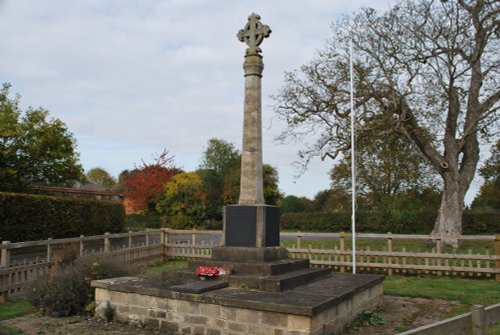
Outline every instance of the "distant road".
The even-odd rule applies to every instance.
[[[37,257],[40,259],[46,259],[47,254],[45,245],[40,247],[32,248],[28,250],[24,249],[18,249],[11,253],[11,263],[16,263],[23,262],[25,258],[27,262],[34,261]],[[211,244],[216,245],[220,244],[220,235],[208,235],[196,234],[196,243],[199,244],[203,243],[209,245]],[[128,248],[128,238],[124,237],[125,238],[113,239],[111,241],[111,249],[114,250]],[[96,242],[85,242],[85,249],[86,252],[98,251],[104,247],[102,241]],[[191,242],[191,234],[186,235],[173,235],[170,237],[170,241],[176,243],[186,243]],[[310,233],[306,236],[302,236],[302,241],[313,240],[332,240],[337,239],[334,237],[315,235]],[[145,244],[146,240],[144,236],[136,236],[133,240],[133,246],[139,246]],[[160,237],[157,235],[149,237],[149,244],[156,244],[160,243]],[[280,238],[282,241],[287,240],[295,240],[294,236],[281,234]]]
[[[196,243],[202,243],[202,240],[206,244],[212,243],[216,245],[220,243],[220,236],[216,235],[202,235],[200,234],[196,236]],[[333,240],[337,239],[336,237],[316,235],[310,233],[306,236],[302,236],[302,241],[307,240]],[[170,240],[175,243],[175,242],[186,243],[191,241],[191,236],[189,235],[177,236],[173,235]],[[286,240],[296,240],[295,236],[291,236],[288,234],[281,234],[279,239],[283,241]]]

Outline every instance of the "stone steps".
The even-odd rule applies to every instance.
[[[270,292],[280,292],[293,289],[299,286],[311,283],[317,280],[325,278],[331,273],[331,269],[313,268],[307,268],[277,275],[267,276],[245,275],[233,275],[228,277],[229,285],[235,287],[240,287],[243,285],[250,289],[255,289]]]
[[[306,268],[275,275],[265,276],[249,274],[237,274],[208,279],[207,282],[226,282],[232,287],[239,287],[247,289],[253,289],[271,292],[280,292],[293,289],[302,285],[308,284],[326,277],[331,273],[331,269],[313,268]],[[194,285],[192,290],[195,290],[194,286],[201,281],[197,275],[191,269],[169,270],[162,275],[162,280],[173,286],[188,284],[187,286]],[[210,286],[212,288],[205,291],[219,289],[220,287],[216,285]],[[191,293],[197,293],[193,291]]]
[[[290,272],[309,268],[309,259],[284,259],[270,262],[238,262],[210,260],[190,260],[188,263],[188,269],[194,273],[195,269],[202,266],[215,267],[220,267],[236,275],[252,275],[267,276],[278,275]]]

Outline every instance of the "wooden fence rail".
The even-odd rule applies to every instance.
[[[368,234],[355,234],[358,239],[386,240],[384,250],[372,250],[368,247],[364,250],[357,249],[356,254],[356,264],[358,272],[379,272],[387,275],[400,274],[425,274],[441,276],[480,277],[494,278],[500,282],[500,235],[460,236],[461,241],[487,241],[494,243],[495,255],[474,253],[470,249],[465,253],[454,252],[448,253],[443,253],[442,238],[426,235]],[[335,271],[352,272],[352,251],[346,246],[351,237],[348,233],[305,233],[301,232],[293,233],[281,233],[282,237],[294,238],[295,244],[287,249],[291,258],[308,258],[313,266],[330,267]],[[167,257],[184,258],[210,258],[210,245],[197,244],[196,235],[221,235],[221,231],[173,230],[168,230],[168,236],[183,235],[192,235],[191,240],[180,243],[167,243],[165,253]],[[436,246],[429,252],[407,252],[404,246],[401,251],[393,251],[393,240],[410,240],[433,241]],[[338,239],[338,245],[333,248],[322,248],[302,247],[306,242],[302,237],[313,237],[319,239]]]
[[[460,335],[470,331],[474,335],[485,335],[487,326],[500,320],[500,304],[496,304],[485,308],[483,306],[475,305],[471,307],[471,312],[460,315],[428,325],[427,325],[400,333],[397,335],[440,335],[444,334],[451,335]]]
[[[28,284],[40,276],[50,271],[55,262],[59,262],[70,254],[74,257],[89,255],[98,255],[142,265],[155,260],[162,260],[168,257],[177,258],[210,258],[212,247],[220,244],[222,231],[184,230],[163,229],[159,231],[133,232],[73,238],[15,243],[3,241],[0,247],[0,303],[9,297],[20,295]],[[495,254],[474,254],[470,251],[466,253],[452,252],[442,253],[441,238],[427,235],[401,235],[389,234],[356,234],[357,239],[385,240],[383,250],[371,250],[367,248],[356,251],[356,264],[358,272],[374,272],[388,274],[425,274],[441,276],[493,277],[500,282],[500,235],[472,236],[461,236],[460,240],[468,241],[472,240],[487,241],[495,244]],[[313,266],[329,267],[338,272],[350,272],[352,268],[352,251],[347,247],[351,235],[344,233],[288,233],[281,233],[282,238],[293,239],[294,245],[287,248],[291,258],[308,258]],[[404,246],[400,251],[393,250],[393,240],[410,240],[434,240],[436,247],[430,252],[407,252]],[[316,239],[331,239],[338,240],[333,248],[315,248],[302,246],[307,242],[303,239],[312,237]],[[207,243],[207,236],[212,238]]]
[[[165,233],[158,231],[147,231],[143,232],[132,232],[121,234],[111,234],[107,233],[103,235],[61,239],[12,243],[4,240],[0,246],[1,255],[0,260],[0,303],[7,301],[9,297],[20,296],[28,285],[42,275],[46,274],[54,267],[57,262],[61,262],[68,258],[73,258],[90,255],[121,260],[138,266],[157,260],[163,260],[165,256],[163,241]]]

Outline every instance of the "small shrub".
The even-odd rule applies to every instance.
[[[94,316],[96,308],[96,302],[97,301],[93,300],[91,302],[84,307],[84,310],[88,315],[93,316]]]
[[[58,317],[73,315],[79,315],[85,312],[86,307],[94,300],[93,291],[89,284],[93,280],[131,275],[139,273],[138,269],[131,267],[126,263],[104,258],[99,258],[87,256],[78,259],[71,264],[62,267],[58,269],[53,269],[49,274],[37,279],[35,283],[28,289],[27,299],[45,314]]]
[[[382,315],[375,311],[367,310],[365,310],[360,313],[356,319],[355,323],[367,323],[372,326],[384,325],[386,321],[383,315]]]
[[[115,314],[115,310],[111,307],[111,305],[109,301],[108,302],[107,300],[106,305],[103,310],[103,313],[105,318],[107,322],[111,322],[113,319]]]
[[[249,288],[248,284],[244,283],[241,283],[238,285],[238,289],[241,291],[248,291],[249,289]]]
[[[53,247],[52,252],[52,258],[57,265],[55,266],[72,264],[79,256],[80,251],[78,245],[68,243],[66,244],[60,244]]]

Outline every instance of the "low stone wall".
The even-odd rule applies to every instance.
[[[108,301],[115,311],[116,321],[124,322],[164,330],[166,334],[192,334],[215,335],[231,334],[276,335],[315,335],[340,331],[363,310],[372,308],[382,301],[383,290],[381,282],[373,286],[359,291],[320,312],[313,315],[304,315],[284,313],[222,305],[218,304],[174,298],[166,298],[130,292],[115,291],[104,288],[96,288],[97,314],[102,317]]]

